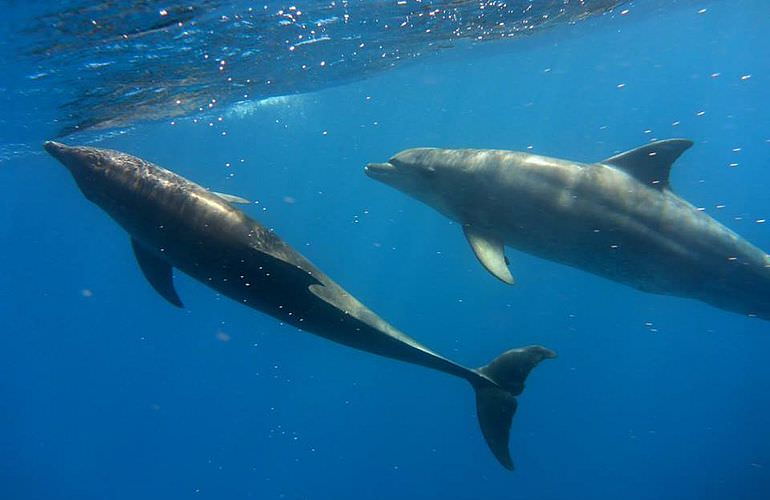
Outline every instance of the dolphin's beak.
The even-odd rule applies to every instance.
[[[53,141],[46,141],[43,146],[47,152],[70,170],[86,163],[87,155],[84,150],[84,148],[72,147]]]
[[[395,173],[397,170],[393,164],[387,162],[385,163],[372,163],[368,164],[365,168],[365,172],[368,176],[373,178],[384,177],[391,174]]]
[[[43,146],[46,151],[53,156],[58,159],[60,159],[62,154],[68,147],[60,143],[52,141],[46,141]]]
[[[56,142],[52,141],[46,141],[43,146],[46,151],[52,156],[69,168],[72,161],[76,159],[79,149]]]
[[[552,359],[558,357],[557,353],[550,349],[543,347],[542,346],[543,352],[543,354],[544,358],[548,359]]]

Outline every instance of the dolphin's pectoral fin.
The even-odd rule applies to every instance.
[[[692,141],[684,139],[670,139],[655,142],[614,156],[598,163],[611,165],[621,169],[636,178],[641,182],[660,189],[669,188],[669,176],[672,165],[679,157],[683,153],[693,145]]]
[[[313,295],[330,306],[336,309],[350,319],[357,321],[377,329],[379,325],[377,323],[378,318],[354,298],[339,288],[334,289],[319,282],[308,285],[307,290]]]
[[[355,305],[361,305],[356,299],[343,290],[337,288],[336,290],[328,286],[316,281],[315,283],[310,284],[307,288],[309,292],[326,303],[357,318],[356,311],[350,309]]]
[[[251,202],[244,198],[234,195],[219,192],[211,191],[211,193],[216,195],[222,199],[230,203],[239,204],[250,204]]]
[[[320,282],[319,282],[308,285],[307,290],[313,295],[329,305],[341,311],[345,311],[350,308],[350,303],[345,303],[341,298],[339,291],[334,291]],[[347,311],[348,315],[351,311]]]
[[[504,254],[504,249],[502,240],[489,234],[477,231],[474,227],[467,225],[463,226],[464,233],[476,256],[484,267],[497,278],[508,284],[514,284],[514,279],[507,266],[507,259]]]
[[[172,266],[151,252],[142,247],[141,244],[132,238],[131,243],[138,263],[145,277],[156,291],[164,298],[173,305],[181,308],[183,305],[176,292],[173,282]]]

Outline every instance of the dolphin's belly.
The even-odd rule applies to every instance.
[[[673,251],[670,245],[662,245],[643,240],[639,234],[622,229],[608,227],[601,224],[586,224],[584,220],[577,221],[563,220],[559,221],[543,220],[542,225],[532,226],[538,218],[505,229],[503,235],[506,245],[531,254],[577,268],[648,291],[664,293],[676,293],[670,288],[691,288],[686,282],[691,281],[692,273],[683,273],[684,269],[696,263],[687,253]],[[688,274],[684,281],[679,274]],[[542,230],[545,225],[549,230]]]
[[[267,314],[284,323],[348,346],[385,356],[436,368],[465,376],[467,371],[437,355],[397,330],[349,294],[273,233],[239,212],[236,218],[226,211],[188,210],[188,216],[173,223],[155,220],[152,224],[134,225],[134,235],[140,235],[144,245],[159,250],[163,258],[173,266],[234,301]]]
[[[259,310],[284,321],[293,320],[295,316],[306,315],[319,300],[306,290],[309,285],[327,278],[274,234],[215,196],[196,186],[174,190],[164,189],[162,185],[146,196],[142,204],[134,203],[133,207],[142,206],[125,212],[113,211],[112,215],[137,240],[173,266],[235,301]]]
[[[770,273],[766,266],[770,262],[765,254],[707,215],[669,192],[662,192],[648,188],[618,185],[613,193],[595,186],[584,187],[578,183],[574,188],[530,203],[519,204],[508,211],[500,226],[507,245],[535,255],[566,264],[647,291],[668,294],[693,296],[712,286],[712,282],[719,281],[722,287],[740,289],[749,281],[764,282],[770,291]]]
[[[263,249],[255,247],[252,230],[244,233],[231,233],[229,238],[194,238],[186,242],[180,239],[167,247],[166,255],[172,264],[187,274],[233,300],[269,315],[284,323],[344,345],[376,354],[439,369],[461,376],[467,376],[468,370],[439,356],[394,328],[374,313],[271,233],[262,235],[279,244],[279,248],[272,247]],[[314,287],[319,287],[321,291],[314,291]]]
[[[303,267],[290,260],[284,260],[275,255],[282,250],[298,261],[305,261],[284,245],[262,249],[258,246],[262,236],[278,239],[260,227],[251,231],[242,224],[228,224],[224,220],[221,224],[208,224],[196,232],[186,228],[181,231],[168,231],[154,239],[156,248],[163,248],[163,255],[173,266],[234,301],[261,311],[290,324],[301,323],[310,319],[321,301],[307,290],[310,285],[329,279],[308,264]],[[255,231],[261,231],[266,234],[255,235]]]

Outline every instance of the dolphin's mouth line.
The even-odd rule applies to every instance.
[[[388,162],[383,163],[371,163],[367,165],[364,169],[366,174],[373,177],[378,176],[387,175],[395,173],[397,169],[394,165]]]

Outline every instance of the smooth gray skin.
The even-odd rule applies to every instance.
[[[671,191],[668,181],[670,166],[693,142],[681,139],[671,139],[650,144],[597,163],[587,164],[519,152],[499,150],[415,148],[400,152],[388,162],[368,165],[365,170],[369,176],[404,192],[432,207],[462,225],[471,242],[488,242],[477,255],[486,267],[504,281],[512,282],[502,254],[503,244],[534,255],[575,267],[648,292],[695,298],[722,309],[770,320],[770,257],[765,253]],[[499,258],[495,261],[495,242],[499,243]]]
[[[276,235],[225,201],[246,201],[241,198],[213,193],[172,172],[133,156],[116,151],[85,147],[71,147],[48,141],[44,148],[68,168],[85,196],[104,210],[130,234],[138,262],[151,285],[172,304],[182,307],[173,285],[172,266],[232,299],[301,329],[350,347],[444,372],[468,380],[476,390],[478,415],[484,436],[497,459],[507,468],[513,468],[508,449],[509,428],[517,405],[515,397],[523,391],[527,374],[543,359],[555,357],[555,353],[541,346],[530,346],[508,351],[480,369],[469,369],[439,355],[396,329],[354,298]]]

